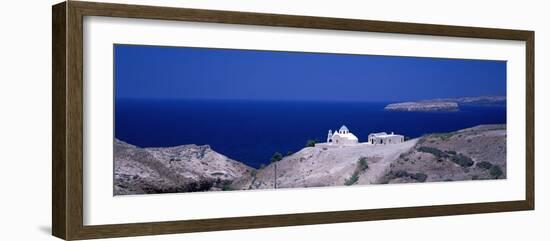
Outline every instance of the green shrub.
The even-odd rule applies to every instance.
[[[486,169],[490,169],[493,165],[489,162],[485,161],[483,161],[476,164],[476,166],[480,168]]]
[[[445,151],[445,152],[452,155],[456,155],[458,153],[456,151],[448,150]]]
[[[413,175],[410,177],[418,181],[419,182],[425,182],[427,178],[427,175],[423,173],[417,173]]]
[[[344,184],[349,186],[354,184],[358,181],[360,173],[368,169],[368,166],[367,157],[360,157],[357,163],[357,165],[354,171],[349,179],[346,179]]]
[[[236,190],[231,187],[231,183],[224,183],[221,189],[223,190],[221,191],[229,191]]]
[[[291,151],[287,151],[286,155],[284,156],[289,156],[293,154],[295,154]]]
[[[401,170],[394,173],[393,174],[394,178],[410,178],[415,180],[419,182],[424,182],[426,181],[428,176],[426,174],[422,173],[417,173],[413,174],[406,172],[408,171]]]
[[[401,170],[394,173],[394,175],[395,177],[400,178],[405,177],[409,177],[409,173],[405,171]]]
[[[344,184],[348,186],[355,184],[358,180],[359,176],[358,172],[354,172],[350,178],[345,180],[345,183]]]
[[[495,178],[496,178],[500,177],[503,173],[503,172],[499,166],[495,165],[494,165],[490,168],[489,172],[490,170],[490,175]]]
[[[317,140],[307,140],[306,145],[304,146],[309,147],[314,147],[317,142]]]
[[[429,153],[439,158],[444,158],[449,156],[448,154],[438,149],[433,147],[422,146],[418,148],[418,151],[422,152]]]
[[[473,165],[474,163],[472,159],[467,156],[466,156],[462,154],[458,154],[451,157],[451,161],[452,161],[459,165],[463,167],[469,167]]]
[[[281,153],[277,152],[275,152],[270,161],[271,161],[271,163],[277,162],[281,160],[282,160],[283,156]]]
[[[359,171],[363,171],[367,170],[369,166],[368,165],[367,160],[369,160],[365,157],[360,157],[357,164],[358,164],[357,168]]]
[[[444,141],[450,138],[455,134],[453,133],[440,133],[438,134],[434,134],[435,137],[439,137],[440,139]]]

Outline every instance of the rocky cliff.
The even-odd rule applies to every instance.
[[[186,145],[162,148],[140,148],[116,139],[114,145],[114,195],[154,193],[185,192],[219,190],[229,189],[232,183],[242,178],[249,178],[254,169],[214,151],[208,146]]]

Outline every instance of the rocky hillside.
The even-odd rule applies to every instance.
[[[389,169],[385,175],[376,182],[381,183],[392,183],[438,181],[475,180],[488,179],[506,179],[506,125],[482,125],[475,127],[444,134],[432,134],[421,137],[412,149],[402,154],[391,164]]]
[[[389,145],[380,145],[376,146],[367,144],[362,144],[358,146],[339,148],[307,147],[294,154],[285,157],[280,161],[273,163],[258,171],[252,180],[241,184],[240,189],[258,189],[273,188],[275,185],[275,167],[277,170],[277,188],[308,187],[335,186],[358,184],[368,184],[373,183],[381,177],[384,172],[394,160],[398,158],[400,154],[409,150],[416,144],[416,140],[410,140],[404,143]],[[361,159],[369,165],[367,170],[360,163]],[[355,172],[357,177],[353,177]]]
[[[483,125],[454,132],[441,134],[432,134],[398,144],[386,145],[374,145],[362,144],[358,146],[339,148],[307,147],[298,152],[284,158],[280,161],[271,164],[260,170],[248,180],[242,179],[234,184],[233,188],[240,189],[259,189],[274,188],[276,183],[277,188],[311,187],[374,184],[446,181],[496,179],[506,179],[506,125]]]
[[[482,125],[445,134],[430,134],[398,144],[380,145],[361,144],[344,148],[320,146],[307,147],[278,161],[258,170],[254,169],[214,151],[208,146],[187,145],[164,148],[140,148],[115,139],[115,194],[130,194],[227,190],[237,190],[308,187],[421,182],[496,179],[506,179],[506,125]]]
[[[218,190],[225,190],[234,182],[242,178],[249,178],[254,169],[231,159],[214,151],[208,146],[186,145],[163,148],[140,148],[116,139],[114,145],[114,195],[154,193],[183,192]]]

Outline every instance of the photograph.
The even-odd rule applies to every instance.
[[[549,236],[550,211],[549,162],[544,160],[550,132],[550,93],[550,67],[550,13],[546,1],[396,1],[273,1],[247,0],[217,1],[83,0],[31,1],[4,1],[1,25],[3,30],[0,79],[2,170],[1,241],[58,241],[62,240],[135,241],[349,241],[357,239],[412,241],[539,240]]]
[[[409,56],[395,56],[190,47],[113,44],[114,60],[114,195],[299,188],[461,181],[478,181],[506,179],[506,98],[507,62],[500,60],[436,58]]]

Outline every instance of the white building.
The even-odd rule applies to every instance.
[[[359,143],[357,137],[349,131],[349,130],[344,124],[339,130],[332,133],[332,130],[329,130],[327,138],[327,143],[331,145],[343,146],[347,146],[356,145]]]
[[[385,132],[376,133],[372,133],[368,135],[368,142],[360,143],[357,137],[352,133],[349,130],[344,124],[338,131],[332,132],[332,130],[328,130],[327,141],[324,143],[316,143],[315,146],[325,148],[333,148],[353,146],[362,145],[377,145],[396,144],[404,142],[404,136],[402,135],[394,134],[392,131],[390,135]]]
[[[391,134],[387,134],[386,132],[382,132],[378,133],[373,133],[369,134],[368,139],[368,143],[371,144],[393,144],[400,143],[404,142],[404,136],[402,135],[398,135],[391,132]]]

